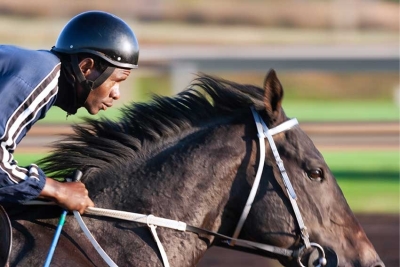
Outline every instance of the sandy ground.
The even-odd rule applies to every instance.
[[[399,215],[357,215],[357,216],[367,235],[383,261],[387,267],[400,267],[399,254]],[[215,247],[210,249],[205,256],[197,266],[198,267],[242,267],[246,266],[259,267],[277,267],[281,266],[277,261],[246,253],[233,251],[228,249]]]

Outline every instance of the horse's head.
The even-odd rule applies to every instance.
[[[239,84],[207,76],[200,76],[189,89],[173,97],[156,97],[154,101],[125,107],[121,121],[89,120],[87,125],[75,127],[75,134],[55,145],[57,149],[42,162],[48,165],[45,171],[66,175],[73,168],[81,169],[84,173],[83,180],[97,206],[156,215],[171,219],[180,220],[191,225],[234,237],[276,247],[272,254],[270,249],[267,255],[275,257],[287,266],[298,266],[297,258],[301,258],[303,265],[311,266],[325,257],[329,266],[344,266],[363,267],[384,266],[352,212],[325,161],[310,139],[293,120],[288,120],[282,108],[283,89],[274,71],[270,71],[265,80],[264,89],[255,86]],[[174,265],[193,266],[213,241],[211,234],[208,241],[191,234],[180,235],[159,229],[164,241],[168,243],[167,253],[173,260]],[[141,246],[148,251],[140,257],[149,257],[154,253],[150,243],[145,246],[133,236],[123,241],[126,249]],[[116,226],[114,237],[118,240],[121,229]],[[259,186],[251,189],[254,184]]]
[[[338,258],[339,266],[384,266],[357,220],[350,209],[339,186],[321,154],[307,135],[298,125],[274,135],[273,140],[277,148],[278,156],[283,160],[284,170],[278,166],[276,156],[272,151],[273,146],[266,138],[265,142],[266,150],[265,165],[256,197],[240,235],[244,239],[252,239],[263,243],[285,248],[295,249],[304,245],[304,240],[301,236],[302,220],[306,228],[302,234],[309,235],[309,241],[323,246],[329,266],[336,266]],[[269,129],[273,128],[288,120],[281,106],[283,94],[282,86],[274,71],[269,71],[264,84],[265,93],[264,98],[265,110],[259,110]],[[322,252],[316,245],[308,249],[304,249],[302,260],[304,265],[319,259]],[[283,257],[278,255],[277,259],[286,266],[299,265],[292,257]],[[283,177],[285,170],[296,195],[291,196]],[[249,166],[248,173],[254,173],[261,155],[257,154],[255,161],[256,166]],[[299,214],[295,214],[295,206],[299,206]],[[249,181],[250,186],[254,181]]]

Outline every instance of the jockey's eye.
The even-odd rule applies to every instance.
[[[323,171],[320,169],[313,169],[308,171],[307,170],[307,175],[311,180],[316,181],[321,181],[323,177]]]

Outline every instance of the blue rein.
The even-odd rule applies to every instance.
[[[49,267],[57,244],[60,236],[61,231],[65,222],[67,212],[65,209],[62,213],[53,238],[52,243],[49,250],[44,266],[45,267]]]

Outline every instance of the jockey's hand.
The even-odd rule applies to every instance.
[[[93,207],[94,204],[88,195],[88,192],[84,184],[80,182],[76,182],[62,183],[54,180],[50,178],[46,178],[46,183],[42,191],[39,196],[48,199],[50,199],[55,202],[60,206],[65,209],[69,211],[77,211],[82,215],[87,207]]]

